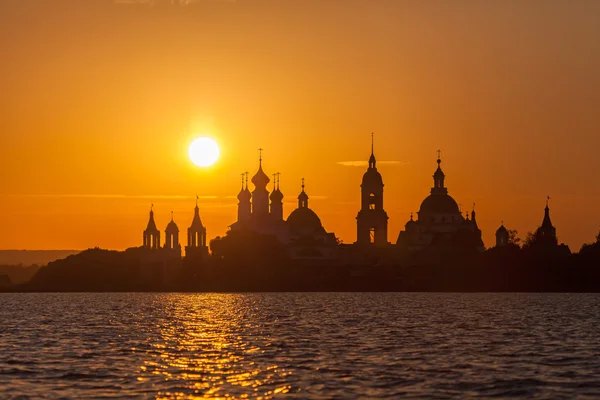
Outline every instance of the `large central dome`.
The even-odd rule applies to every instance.
[[[433,194],[425,198],[420,207],[419,213],[420,215],[429,214],[445,214],[460,213],[459,207],[455,200],[450,196],[446,194]]]
[[[309,235],[323,233],[324,229],[320,220],[316,213],[310,209],[305,207],[295,209],[288,217],[287,223],[291,231],[298,234]]]

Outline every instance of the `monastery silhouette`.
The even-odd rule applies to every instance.
[[[280,189],[280,173],[273,173],[272,192],[267,188],[271,180],[263,169],[262,149],[260,149],[258,170],[251,179],[254,189],[250,191],[247,171],[241,175],[241,189],[237,196],[238,201],[237,220],[229,226],[228,233],[247,232],[276,238],[277,242],[285,247],[287,256],[292,259],[330,262],[360,253],[387,252],[392,251],[404,256],[416,253],[438,253],[446,249],[476,252],[481,252],[485,250],[481,231],[478,226],[474,206],[471,212],[462,213],[457,203],[449,194],[445,182],[446,176],[441,167],[441,153],[438,149],[437,168],[433,175],[433,185],[429,195],[422,202],[416,218],[412,214],[393,244],[388,239],[388,216],[384,207],[384,185],[382,175],[377,169],[372,133],[371,152],[361,185],[361,205],[356,218],[356,242],[350,245],[340,243],[334,233],[326,231],[317,213],[309,207],[309,199],[303,178],[296,208],[287,219],[283,218],[283,194]],[[154,211],[151,206],[148,224],[143,234],[144,259],[148,262],[181,260],[182,250],[179,240],[179,229],[172,216],[165,230],[165,241],[161,247],[161,235],[154,220]],[[205,261],[210,257],[206,227],[202,224],[197,198],[192,222],[187,231],[186,259]],[[551,223],[549,205],[547,200],[542,224],[533,235],[532,243],[542,248],[569,252],[568,247],[558,244],[556,229]],[[502,224],[496,232],[496,247],[511,245],[510,231]],[[348,254],[349,245],[355,250]]]

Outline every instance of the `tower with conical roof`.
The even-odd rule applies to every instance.
[[[143,247],[153,249],[160,249],[160,232],[157,228],[154,219],[153,204],[149,214],[149,219],[146,230],[143,233]]]
[[[273,183],[273,191],[270,196],[270,202],[271,200],[270,209],[270,213],[273,219],[277,221],[283,221],[283,200],[284,196],[280,190],[280,185],[279,181],[280,173],[276,173],[272,175],[274,176]]]
[[[543,221],[541,226],[537,230],[535,234],[535,244],[538,245],[553,246],[557,246],[558,242],[556,234],[556,228],[552,224],[550,217],[550,213],[549,204],[550,197],[548,195],[546,202],[545,212]]]
[[[239,201],[238,204],[238,222],[244,222],[250,219],[251,215],[251,201],[252,195],[248,188],[248,172],[244,172],[246,173],[242,173],[242,182],[241,189],[237,197]]]
[[[357,216],[357,244],[374,244],[380,246],[388,244],[387,235],[387,229],[388,217],[383,207],[383,190],[384,186],[381,174],[377,171],[376,164],[376,159],[374,155],[373,133],[372,135],[372,150],[367,171],[363,176],[361,187],[361,208]]]
[[[179,230],[177,225],[174,221],[173,212],[171,212],[171,220],[168,224],[165,231],[165,241],[164,248],[172,251],[181,254],[181,246],[179,242]]]
[[[206,230],[201,221],[199,213],[198,200],[198,195],[196,201],[196,205],[194,210],[194,214],[192,222],[188,230],[188,243],[186,247],[186,257],[198,252],[203,254],[207,253]]]
[[[267,216],[269,213],[269,193],[267,189],[267,186],[270,181],[269,177],[265,173],[262,168],[262,154],[263,148],[259,149],[260,154],[259,159],[259,168],[256,174],[252,178],[252,183],[254,184],[255,188],[252,194],[252,213],[253,217],[259,218]]]
[[[509,244],[509,233],[507,229],[502,222],[501,226],[497,229],[495,236],[496,236],[496,247],[501,247],[505,246]]]

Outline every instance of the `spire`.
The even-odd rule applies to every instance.
[[[551,222],[550,216],[550,212],[549,205],[550,196],[547,196],[546,203],[544,219],[542,225],[543,228],[552,228],[553,226]]]
[[[191,224],[190,229],[198,229],[203,227],[199,214],[199,209],[197,201],[196,204],[194,211],[194,216]]]
[[[171,211],[171,222],[174,222],[174,213],[175,212]]]
[[[477,227],[476,217],[475,206],[475,201],[473,204],[473,208],[471,214],[471,220],[473,224]]]
[[[153,204],[151,204],[151,208],[149,214],[149,220],[147,226],[146,231],[151,232],[156,232],[157,230],[156,224],[154,220]]]
[[[374,134],[372,131],[371,135],[372,141],[372,151],[371,155],[369,159],[369,168],[375,169],[376,167],[376,160],[374,154]]]

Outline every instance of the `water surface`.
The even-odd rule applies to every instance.
[[[600,295],[574,294],[423,294],[324,293],[220,294],[0,294],[0,398],[24,396],[38,397],[233,398],[358,398],[399,397],[428,398],[502,397],[545,398],[600,397]]]

